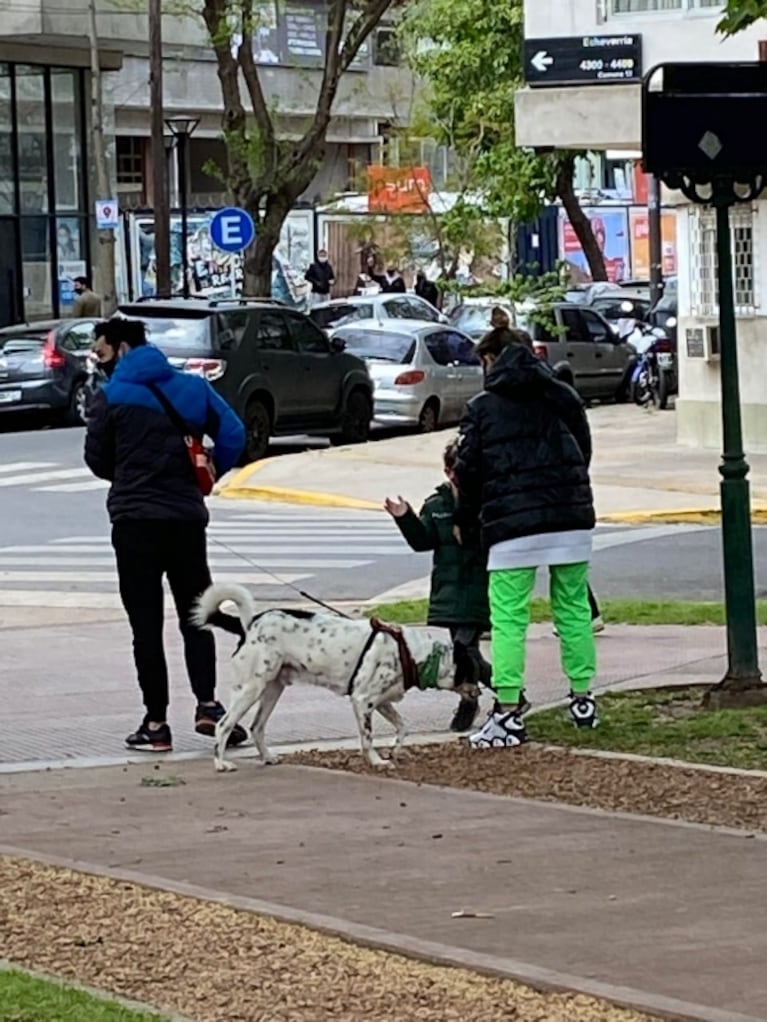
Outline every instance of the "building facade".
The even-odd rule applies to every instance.
[[[545,5],[537,0],[525,0],[525,36],[531,40],[608,35],[640,36],[644,71],[668,61],[752,61],[760,59],[760,44],[767,39],[767,21],[725,41],[715,32],[723,4],[717,0],[553,0]],[[715,235],[713,213],[709,209],[689,205],[681,194],[664,192],[663,202],[676,207],[678,262],[680,392],[677,408],[678,440],[692,446],[719,447],[721,442]],[[516,96],[516,131],[521,146],[641,152],[641,85],[615,82],[604,85],[527,87]],[[767,202],[737,206],[731,215],[741,381],[745,437],[749,450],[767,451],[767,398],[762,381],[767,363]]]
[[[90,260],[95,249],[92,170],[89,155],[90,55],[87,37],[88,0],[6,0],[0,25],[0,324],[62,315],[71,301],[71,276],[98,270]],[[381,26],[372,36],[341,83],[329,131],[326,159],[302,201],[312,206],[358,186],[361,171],[378,158],[391,124],[399,124],[412,104],[414,81],[401,65],[391,27]],[[112,176],[122,210],[152,210],[149,94],[148,17],[104,0],[96,0],[100,63],[102,67]],[[200,119],[189,146],[191,208],[212,209],[227,201],[218,168],[225,167],[225,151],[221,136],[222,101],[216,61],[200,18],[165,15],[163,20],[165,116],[192,115]],[[299,136],[313,112],[324,62],[325,8],[318,0],[288,0],[278,8],[274,1],[261,4],[261,18],[254,49],[268,101],[275,111],[278,131],[286,137]],[[169,142],[167,151],[172,205],[178,201],[175,163]],[[424,158],[439,163],[440,154],[429,152]]]

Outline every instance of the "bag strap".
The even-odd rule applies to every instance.
[[[195,431],[194,432],[180,415],[167,397],[158,386],[151,382],[146,384],[147,388],[151,391],[163,408],[168,417],[182,437],[192,436],[196,436]]]

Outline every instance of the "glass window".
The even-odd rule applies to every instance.
[[[372,331],[356,330],[352,328],[343,328],[335,335],[345,342],[345,351],[362,358],[373,359],[400,364],[406,364],[411,361],[414,353],[415,343],[412,337],[387,331]]]
[[[561,308],[561,315],[564,331],[560,339],[570,342],[583,342],[590,341],[591,337],[584,328],[583,322],[581,318],[580,309]]]
[[[406,298],[393,298],[383,303],[383,307],[388,317],[392,318],[407,319],[411,318],[411,313],[408,302]]]
[[[12,150],[12,117],[11,106],[12,100],[10,70],[7,65],[0,64],[0,214],[14,212],[15,205],[14,188],[14,172]]]
[[[94,323],[89,321],[85,321],[70,328],[60,339],[59,344],[64,350],[75,352],[89,351],[93,347],[94,341]]]
[[[192,354],[207,355],[211,353],[210,332],[209,328],[210,320],[207,315],[188,316],[172,314],[166,316],[158,314],[158,310],[152,310],[152,315],[146,315],[149,310],[146,306],[122,306],[119,312],[127,318],[140,320],[146,325],[147,339],[167,354],[183,353],[187,357]]]
[[[79,75],[76,71],[53,68],[51,74],[52,133],[55,186],[55,201],[57,210],[79,210],[82,206],[82,142],[80,128],[80,114]]]
[[[237,309],[218,314],[218,349],[232,351],[238,349],[246,332],[250,319],[250,312],[246,309]]]
[[[45,216],[26,216],[21,218],[22,266],[22,282],[24,290],[24,311],[26,320],[49,318],[53,316],[51,273],[51,258],[49,242],[49,218]]]
[[[482,363],[476,353],[474,344],[467,338],[460,334],[451,332],[447,335],[447,344],[451,362],[455,364],[467,366],[478,366]]]
[[[325,335],[309,318],[294,314],[287,313],[286,316],[294,343],[302,353],[325,354],[329,353],[329,345]]]
[[[323,329],[330,329],[343,323],[350,322],[354,320],[371,318],[373,314],[373,306],[368,304],[343,304],[331,305],[311,310],[309,314],[313,322]]]
[[[439,313],[435,308],[425,301],[416,296],[409,296],[404,300],[404,304],[407,311],[408,318],[412,318],[432,322],[439,322]]]
[[[282,313],[263,310],[260,314],[257,336],[259,349],[277,351],[292,351],[293,347],[289,330]]]
[[[17,106],[19,178],[21,198],[21,213],[26,214],[48,213],[48,157],[43,72],[41,68],[18,65],[16,69],[16,100]]]
[[[443,332],[435,332],[427,335],[425,339],[426,347],[434,361],[441,366],[448,366],[451,362],[451,353],[448,339],[450,335]]]
[[[584,309],[581,313],[584,322],[589,336],[592,341],[596,343],[603,343],[609,341],[611,336],[609,329],[600,317],[594,312]]]

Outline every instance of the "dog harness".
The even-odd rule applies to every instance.
[[[349,680],[347,694],[351,695],[360,669],[376,638],[380,634],[387,635],[394,639],[397,645],[405,692],[413,688],[423,689],[436,687],[440,658],[437,650],[433,650],[423,664],[416,664],[413,658],[400,627],[388,624],[376,618],[370,618],[371,630]]]

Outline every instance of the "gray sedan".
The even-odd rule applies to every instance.
[[[460,331],[446,326],[415,321],[367,320],[340,327],[333,332],[333,339],[344,342],[345,350],[366,360],[374,386],[374,421],[386,425],[418,426],[422,432],[431,432],[439,426],[458,422],[467,402],[483,389],[483,371],[472,340]]]

